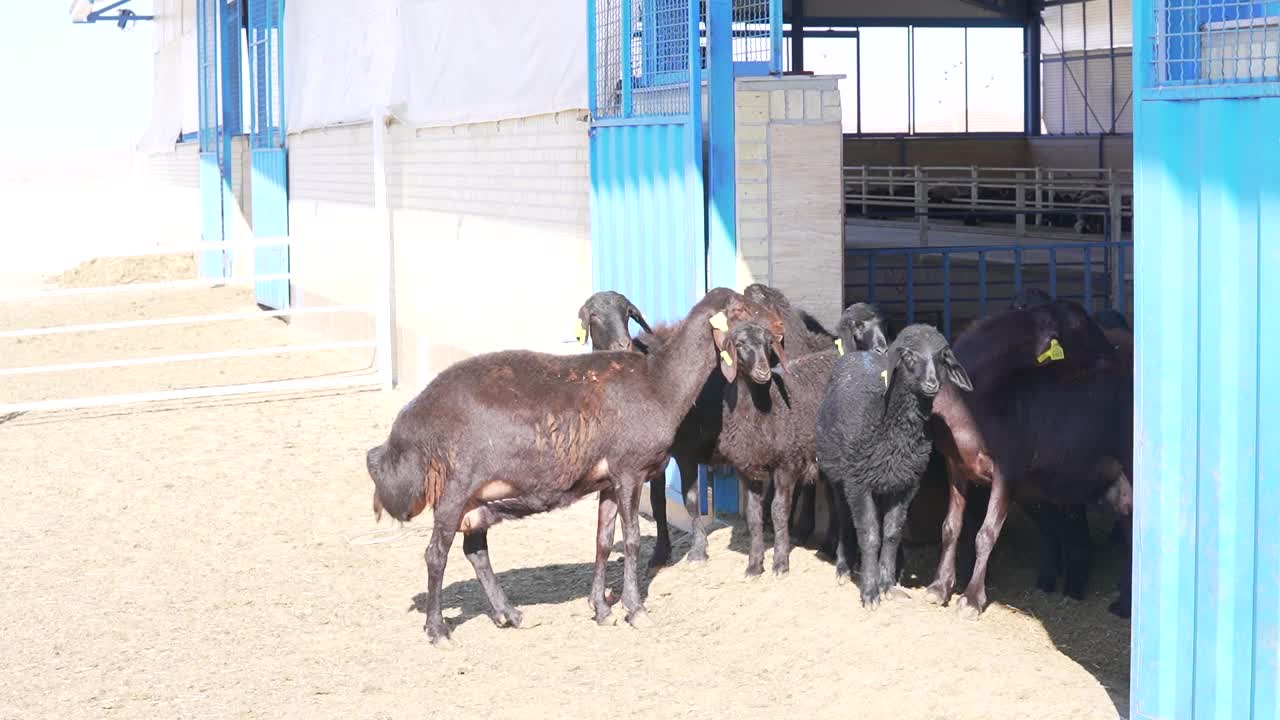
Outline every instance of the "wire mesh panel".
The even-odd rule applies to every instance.
[[[282,0],[249,0],[248,55],[252,85],[250,117],[252,125],[249,129],[253,148],[274,148],[283,146],[282,69],[281,30]]]
[[[631,117],[685,115],[690,112],[690,36],[691,24],[689,0],[595,0],[592,24],[594,51],[593,76],[593,115],[598,119],[614,119]]]
[[[199,140],[201,152],[217,152],[218,148],[217,130],[220,119],[220,109],[218,85],[218,0],[198,0],[197,11],[197,35],[199,86]]]
[[[1215,86],[1280,81],[1280,2],[1236,2],[1224,0],[1157,0],[1153,42],[1153,81],[1156,86]]]
[[[771,0],[736,0],[733,4],[733,62],[770,62],[772,53],[771,26]]]

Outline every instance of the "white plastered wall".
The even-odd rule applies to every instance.
[[[501,349],[526,348],[550,352],[577,351],[569,343],[578,306],[590,292],[587,128],[582,111],[567,111],[531,117],[450,127],[417,129],[394,123],[386,130],[385,153],[388,210],[393,240],[397,374],[400,384],[416,389],[449,364],[473,355]],[[365,303],[376,298],[377,218],[374,203],[372,126],[367,123],[290,135],[290,228],[295,301],[302,305]],[[371,338],[372,319],[304,320],[325,325],[329,335]]]

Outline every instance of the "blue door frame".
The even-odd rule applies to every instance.
[[[251,125],[249,134],[251,153],[251,206],[254,237],[260,241],[286,240],[288,233],[288,202],[283,89],[283,0],[248,0],[248,54],[251,71]],[[283,245],[254,248],[254,276],[282,275],[289,273],[289,247]],[[258,304],[273,309],[284,309],[290,307],[290,281],[286,279],[255,280],[255,298]]]
[[[1135,332],[1136,350],[1134,583],[1131,670],[1131,718],[1200,719],[1280,718],[1280,334],[1280,325],[1270,315],[1280,300],[1280,77],[1236,77],[1227,82],[1202,75],[1202,46],[1213,23],[1226,23],[1224,48],[1232,35],[1251,37],[1255,19],[1280,17],[1280,3],[1228,3],[1221,0],[1139,0],[1134,7]],[[1262,65],[1277,56],[1265,47],[1248,51]]]

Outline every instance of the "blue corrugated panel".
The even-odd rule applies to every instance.
[[[1135,214],[1137,371],[1135,564],[1131,709],[1134,718],[1280,718],[1277,700],[1280,605],[1280,327],[1269,314],[1280,298],[1280,99],[1202,99],[1190,102],[1155,101],[1151,56],[1155,43],[1137,42],[1136,86],[1142,96],[1135,111]],[[1135,6],[1135,37],[1152,37],[1153,2],[1148,0]],[[1238,87],[1223,96],[1242,94]]]
[[[282,5],[281,0],[249,0],[249,61],[251,65],[252,105],[250,136],[251,154],[251,195],[254,237],[264,239],[280,239],[288,236],[288,191],[282,98],[283,78]],[[255,247],[254,258],[254,275],[284,274],[289,272],[289,247]],[[290,306],[290,280],[255,281],[255,297],[258,303],[270,308],[281,309]]]
[[[288,234],[288,206],[286,156],[284,148],[252,149],[251,198],[254,236],[258,238],[269,239],[285,238]],[[285,246],[255,247],[254,275],[284,274],[289,272],[289,248]],[[276,309],[288,308],[290,304],[290,282],[286,280],[255,281],[255,299],[259,304]]]

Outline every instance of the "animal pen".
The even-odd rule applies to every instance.
[[[191,255],[188,274],[114,286],[38,288],[3,299],[51,309],[39,322],[0,330],[0,342],[228,325],[204,346],[157,354],[32,361],[0,370],[0,380],[76,372],[139,371],[140,384],[95,395],[61,393],[56,385],[0,406],[0,414],[310,388],[419,387],[457,360],[510,346],[569,353],[573,311],[594,289],[623,291],[654,322],[677,321],[708,288],[768,282],[830,326],[847,303],[874,300],[896,324],[929,321],[950,337],[1029,287],[1129,316],[1136,329],[1135,509],[1131,692],[1115,701],[1136,718],[1276,717],[1279,671],[1280,537],[1268,519],[1279,514],[1274,334],[1265,321],[1280,268],[1276,233],[1280,112],[1280,6],[1273,2],[949,0],[917,6],[872,0],[560,0],[515,6],[263,0],[156,0],[156,107],[145,153],[149,169],[191,198],[201,215],[189,238],[140,252]],[[58,303],[135,294],[237,292],[233,304],[191,299],[179,313],[147,305],[116,317],[67,320]],[[150,368],[231,361],[262,363],[233,382],[160,387]],[[729,516],[739,512],[737,479],[703,467],[702,511]],[[317,377],[298,377],[292,359],[329,353],[343,358]],[[671,467],[666,480],[674,521],[680,516],[679,481]],[[1007,89],[1014,111],[994,113],[994,87]],[[740,602],[699,588],[698,601]],[[556,578],[580,580],[568,562]],[[238,328],[271,322],[259,335]],[[519,535],[532,548],[544,537]]]

